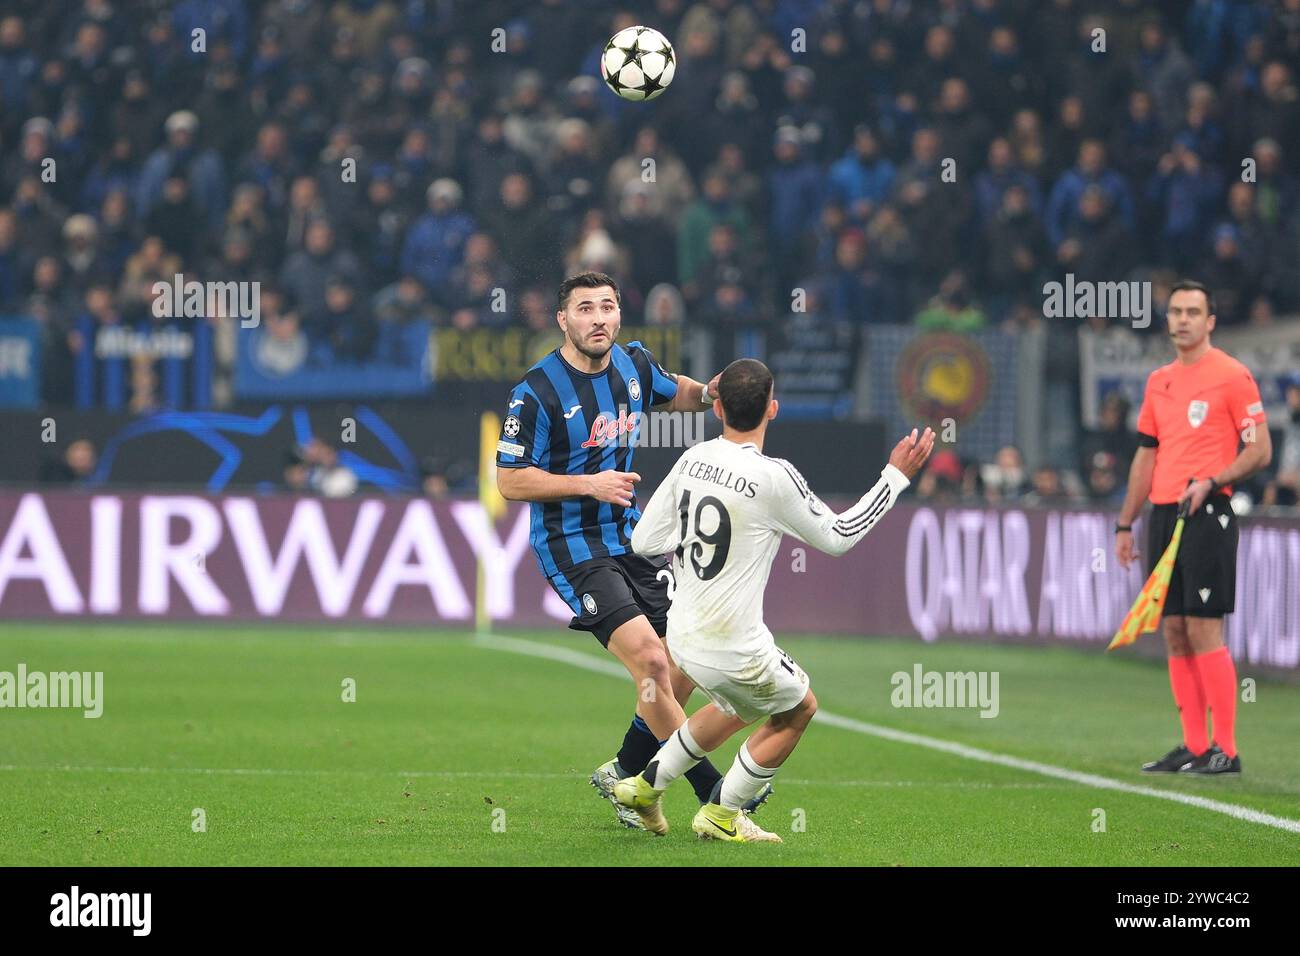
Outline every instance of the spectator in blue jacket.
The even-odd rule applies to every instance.
[[[1105,147],[1100,140],[1089,138],[1081,142],[1076,166],[1062,174],[1052,189],[1047,202],[1044,226],[1053,248],[1059,247],[1076,217],[1081,196],[1089,186],[1098,185],[1105,194],[1108,206],[1119,214],[1128,228],[1133,229],[1136,224],[1134,201],[1129,185],[1121,174],[1107,167]]]
[[[237,59],[242,59],[246,51],[249,34],[249,18],[245,3],[241,0],[183,0],[173,8],[171,16],[172,25],[177,35],[186,38],[185,48],[193,57],[204,58],[205,54],[193,50],[188,41],[195,29],[203,28],[206,35],[206,44],[208,51],[217,40],[229,44],[231,51]]]
[[[829,194],[831,198],[844,206],[849,217],[858,225],[865,225],[883,202],[887,200],[893,188],[896,170],[892,162],[882,155],[879,141],[867,123],[855,126],[853,146],[831,166],[829,177],[830,185]]]
[[[39,61],[29,47],[22,19],[15,15],[0,20],[0,103],[4,126],[11,131],[26,114],[30,89],[38,73]]]
[[[826,291],[828,309],[833,319],[866,324],[890,320],[885,281],[869,260],[866,236],[859,228],[849,228],[842,232],[837,242],[835,267],[831,272],[819,277],[819,286]]]
[[[419,278],[434,301],[445,304],[451,301],[449,282],[451,273],[462,261],[465,243],[477,227],[474,218],[460,209],[462,189],[454,180],[443,178],[435,181],[428,189],[426,195],[429,211],[415,222],[408,233],[401,255],[401,273]]]
[[[1189,6],[1184,29],[1190,55],[1204,75],[1217,80],[1225,70],[1240,61],[1244,48],[1251,37],[1264,32],[1268,26],[1269,12],[1267,4],[1242,3],[1237,0],[1198,0]]]
[[[776,134],[775,153],[776,163],[768,174],[770,194],[770,230],[769,245],[778,282],[778,297],[788,294],[794,283],[794,277],[805,271],[799,260],[805,237],[815,224],[822,206],[822,177],[816,165],[805,157],[800,133],[792,127],[781,127]]]
[[[270,211],[278,213],[283,209],[289,198],[290,186],[296,167],[290,148],[288,135],[282,123],[274,121],[262,125],[257,132],[255,145],[242,159],[237,171],[237,183],[254,183],[263,189],[266,206]]]
[[[85,179],[81,192],[81,207],[84,212],[99,209],[108,195],[116,191],[125,191],[130,195],[134,195],[138,177],[138,163],[130,137],[118,136],[113,140],[110,150],[99,158]]]
[[[976,175],[974,180],[978,212],[981,225],[986,228],[993,223],[1003,206],[1003,199],[1008,189],[1016,185],[1024,190],[1029,209],[1036,218],[1041,214],[1042,202],[1041,190],[1035,177],[1016,164],[1010,143],[1007,138],[999,136],[991,141],[987,153],[987,166]]]
[[[1186,133],[1177,136],[1170,151],[1161,158],[1155,175],[1148,185],[1147,199],[1159,208],[1158,241],[1162,244],[1165,261],[1181,270],[1190,269],[1196,262],[1205,245],[1205,233],[1216,210],[1222,190],[1221,175],[1197,154],[1192,137]]]
[[[1132,69],[1142,86],[1150,92],[1160,116],[1180,116],[1185,112],[1187,87],[1195,77],[1193,65],[1182,51],[1177,40],[1170,39],[1158,20],[1153,19],[1142,26],[1139,36],[1139,50],[1134,60]]]
[[[1134,90],[1128,95],[1126,115],[1112,132],[1107,153],[1115,159],[1115,168],[1132,182],[1144,183],[1154,171],[1167,142],[1167,132],[1163,122],[1155,113],[1151,96],[1146,90]]]
[[[199,122],[195,114],[187,109],[171,113],[165,124],[167,142],[152,153],[145,163],[136,186],[135,209],[138,220],[143,222],[162,199],[164,183],[173,175],[183,175],[189,182],[194,202],[208,227],[215,231],[221,224],[226,208],[226,192],[225,173],[220,159],[214,150],[200,147],[198,143]]]

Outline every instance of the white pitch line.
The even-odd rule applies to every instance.
[[[950,741],[895,729],[829,713],[820,709],[814,719],[832,726],[862,734],[927,748],[972,760],[1042,775],[1080,785],[1160,799],[1223,814],[1233,818],[1300,834],[1300,821],[1277,816],[1247,807],[1195,795],[1134,784],[985,750]],[[625,669],[619,665],[576,651],[499,635],[477,636],[472,642],[479,646],[558,661],[600,673],[630,679]]]
[[[512,652],[571,664],[578,667],[615,677],[631,679],[626,669],[616,661],[597,658],[589,654],[572,650],[499,635],[475,635],[470,643],[482,647]]]

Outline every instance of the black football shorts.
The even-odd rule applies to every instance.
[[[1220,618],[1234,610],[1237,551],[1239,535],[1238,522],[1227,495],[1217,494],[1208,499],[1197,512],[1186,519],[1163,614],[1213,618]],[[1172,537],[1177,518],[1178,504],[1154,505],[1149,518],[1147,550],[1148,574],[1163,554]]]
[[[635,617],[645,615],[660,637],[666,634],[669,593],[673,577],[668,557],[649,558],[630,553],[591,559],[549,579],[552,586],[575,612],[569,628],[592,632],[603,646],[607,647],[613,631]]]

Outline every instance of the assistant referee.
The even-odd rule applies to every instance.
[[[1216,321],[1212,294],[1199,282],[1183,281],[1173,286],[1167,309],[1168,329],[1177,353],[1174,361],[1153,371],[1147,381],[1138,422],[1139,445],[1130,470],[1127,493],[1116,528],[1115,556],[1124,568],[1138,556],[1130,526],[1149,497],[1153,504],[1147,534],[1148,562],[1152,567],[1170,542],[1181,501],[1191,499],[1162,617],[1172,689],[1183,729],[1183,742],[1158,760],[1143,765],[1147,773],[1237,774],[1242,771],[1234,734],[1237,685],[1236,671],[1223,637],[1223,616],[1234,610],[1238,524],[1230,503],[1232,485],[1269,465],[1273,451],[1257,384],[1246,366],[1209,343]],[[1213,720],[1213,738],[1207,725],[1207,709]]]

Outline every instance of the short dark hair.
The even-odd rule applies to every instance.
[[[1208,312],[1207,315],[1215,315],[1215,304],[1213,294],[1205,285],[1197,281],[1196,280],[1180,280],[1173,285],[1170,291],[1170,300],[1173,294],[1179,291],[1198,291],[1203,293],[1206,299]]]
[[[561,312],[565,310],[572,291],[577,287],[590,288],[598,288],[602,286],[610,286],[614,291],[616,303],[621,306],[621,295],[618,285],[612,277],[602,272],[585,272],[568,277],[561,283],[558,293],[558,307]]]
[[[718,397],[722,403],[726,426],[738,431],[751,431],[759,425],[765,415],[772,395],[773,379],[771,371],[760,361],[744,357],[733,362],[721,373],[718,388]]]

